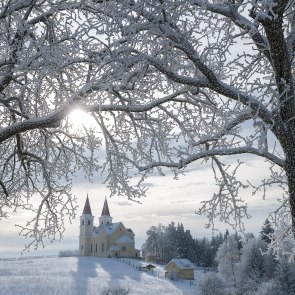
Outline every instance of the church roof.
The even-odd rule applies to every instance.
[[[94,235],[98,235],[104,231],[106,235],[110,235],[118,228],[121,223],[122,222],[117,222],[119,223],[115,223],[107,224],[97,227],[94,228],[93,233]]]
[[[107,199],[105,199],[104,205],[102,211],[101,216],[110,216],[109,207],[108,206]]]
[[[103,226],[103,227],[105,231],[108,235],[112,234],[119,226],[121,224],[119,221],[118,223],[114,223],[106,225]]]
[[[122,236],[115,241],[115,243],[119,243],[117,244],[124,243],[134,243],[134,241],[132,241],[129,237],[125,235],[126,236]]]
[[[88,197],[88,194],[86,200],[84,207],[84,209],[82,214],[87,214],[92,215],[91,209]]]

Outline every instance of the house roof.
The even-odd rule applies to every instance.
[[[194,264],[187,259],[181,259],[175,258],[173,259],[169,262],[165,268],[167,268],[167,267],[170,263],[174,263],[179,269],[195,269],[195,268]]]
[[[107,199],[105,199],[104,205],[102,211],[101,216],[110,216],[109,207],[108,206]]]
[[[124,235],[125,236],[122,236],[114,242],[119,244],[122,243],[133,243],[135,242],[131,240],[128,236]]]
[[[87,214],[92,215],[91,209],[89,201],[88,194],[86,200],[84,207],[83,213],[81,214]]]

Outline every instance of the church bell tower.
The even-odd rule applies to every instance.
[[[87,256],[91,255],[91,236],[93,229],[93,218],[89,201],[87,194],[86,202],[85,203],[83,212],[80,218],[80,228],[79,245],[79,249],[80,255]]]
[[[109,209],[107,201],[107,199],[105,199],[104,205],[102,210],[101,217],[99,219],[99,224],[102,225],[112,224],[112,219],[113,219],[110,215]]]

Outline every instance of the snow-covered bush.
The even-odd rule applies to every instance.
[[[129,294],[129,289],[122,287],[118,286],[120,287],[112,287],[104,290],[103,294],[101,295],[125,295]]]
[[[251,293],[254,295],[282,295],[286,293],[281,293],[280,287],[275,280],[269,280],[271,281],[263,282],[261,283],[259,287],[254,294],[253,292]]]
[[[238,269],[237,274],[237,284],[240,291],[244,294],[252,294],[256,291],[263,280],[265,276],[265,258],[262,254],[261,250],[265,250],[265,243],[261,239],[251,238],[246,243],[242,248],[241,259],[238,265],[237,264]]]
[[[287,295],[291,295],[295,294],[295,279],[294,281],[295,273],[295,263],[291,263],[286,259],[288,258],[282,258],[279,263],[276,269],[275,274],[275,278],[279,285],[279,288],[282,292],[278,295],[282,294]]]
[[[210,272],[205,274],[200,281],[199,285],[200,293],[202,295],[228,295],[228,293],[226,291],[226,286],[223,280],[215,273]]]
[[[229,285],[230,286],[235,287],[236,283],[236,272],[237,264],[239,261],[240,255],[238,247],[238,242],[235,237],[234,235],[229,235],[224,241],[220,247],[218,251],[216,256],[216,260],[218,263],[218,268],[219,272],[224,278]]]
[[[58,255],[60,257],[74,257],[79,256],[79,250],[61,250]]]

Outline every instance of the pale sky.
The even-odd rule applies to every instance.
[[[134,231],[136,248],[140,249],[147,237],[146,232],[151,226],[160,224],[167,225],[172,221],[183,223],[185,229],[189,229],[194,238],[210,237],[213,232],[209,229],[205,229],[206,218],[195,214],[199,207],[202,200],[209,199],[216,190],[213,175],[211,168],[198,162],[188,167],[191,170],[177,181],[170,176],[160,176],[150,177],[146,183],[149,188],[146,198],[141,199],[141,204],[129,201],[123,196],[108,198],[109,209],[114,222],[122,221],[124,225]],[[61,250],[73,250],[78,249],[79,223],[79,218],[82,212],[87,194],[88,194],[94,220],[94,225],[98,225],[98,220],[100,216],[105,198],[110,194],[99,178],[92,183],[81,179],[73,179],[73,194],[77,197],[79,206],[77,217],[71,224],[67,224],[63,240],[54,242],[53,244],[47,243],[45,249],[33,250],[23,255],[39,255],[56,254]],[[251,196],[251,190],[241,191],[241,195],[249,205],[249,211],[253,217],[249,220],[245,221],[246,231],[258,235],[262,225],[270,212],[276,209],[278,205],[276,200],[282,192],[273,188],[268,191],[266,201],[260,196]],[[7,220],[0,220],[0,257],[19,256],[24,246],[28,242],[19,234],[19,229],[13,225],[18,224],[25,224],[28,217],[24,214],[19,213],[10,216]],[[262,159],[246,156],[240,157],[245,163],[240,173],[241,178],[257,183],[268,174],[269,169]],[[231,229],[228,225],[221,224],[216,221],[217,226],[223,234],[226,228]]]
[[[182,222],[185,228],[190,230],[194,238],[210,237],[212,231],[204,228],[207,219],[194,213],[199,207],[202,200],[209,199],[215,188],[214,181],[210,168],[206,167],[192,171],[178,180],[174,180],[171,176],[151,177],[147,184],[149,188],[146,198],[141,199],[142,204],[129,201],[123,196],[108,198],[109,209],[114,222],[122,221],[125,226],[132,229],[135,234],[136,246],[139,250],[146,239],[146,231],[152,226],[160,223],[167,225],[173,220],[175,223]],[[83,209],[87,193],[88,193],[95,225],[98,225],[98,219],[102,210],[104,199],[109,194],[104,185],[97,183],[82,182],[79,179],[73,188],[73,194],[77,196],[79,208],[77,217],[72,224],[67,224],[63,240],[52,244],[47,244],[45,248],[37,251],[31,250],[27,255],[57,254],[61,250],[73,249],[78,249],[79,223],[79,218]],[[241,192],[249,206],[249,210],[252,216],[250,220],[245,221],[247,232],[252,232],[257,235],[259,232],[264,221],[267,217],[269,212],[275,209],[277,205],[276,197],[279,197],[279,191],[272,190],[268,192],[268,197],[264,200],[258,196],[253,196],[248,192]],[[22,237],[18,235],[19,229],[13,225],[19,223],[25,224],[26,216],[22,214],[16,214],[5,220],[1,220],[0,242],[0,258],[3,256],[18,256],[22,250],[27,241]],[[263,177],[267,172],[267,168],[263,169],[263,161],[253,160],[246,165],[244,173],[253,180]],[[228,225],[221,224],[217,222],[217,226],[223,234],[226,228],[230,229]]]

